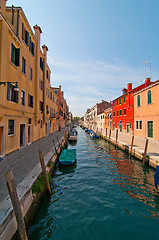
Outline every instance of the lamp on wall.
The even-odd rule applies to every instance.
[[[14,89],[15,91],[19,91],[18,82],[0,82],[0,85],[4,85],[3,84],[5,85],[9,83],[15,83]]]

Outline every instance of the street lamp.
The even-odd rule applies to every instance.
[[[19,91],[18,82],[0,82],[0,85],[4,84],[5,85],[9,83],[15,83],[14,89],[15,91]]]

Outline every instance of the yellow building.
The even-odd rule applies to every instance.
[[[57,107],[57,97],[55,93],[53,93],[50,87],[50,76],[51,72],[47,63],[47,53],[48,49],[47,46],[43,45],[41,50],[40,43],[40,37],[42,32],[39,26],[34,26],[34,32],[33,32],[21,7],[6,7],[6,0],[0,0],[0,156],[3,156],[9,153],[27,145],[49,134],[58,129],[58,120],[56,119]],[[18,85],[18,91],[17,91],[17,83]]]

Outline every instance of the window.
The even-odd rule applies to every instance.
[[[115,100],[114,102],[114,108],[115,106]]]
[[[118,99],[117,101],[117,107],[118,105]]]
[[[50,92],[50,100],[52,100],[52,92]]]
[[[33,56],[34,56],[34,52],[35,46],[31,39],[31,38],[30,36],[29,45],[29,49]]]
[[[49,114],[49,108],[47,104],[46,107],[46,113]]]
[[[123,124],[123,130],[124,128],[124,122]]]
[[[18,100],[19,92],[14,90],[15,86],[12,84],[8,82],[7,85],[7,100],[10,101],[17,103],[18,103]]]
[[[118,113],[118,109],[117,112],[117,117],[119,114]]]
[[[47,69],[46,74],[46,76],[49,81],[49,71]]]
[[[39,101],[39,109],[42,113],[44,109],[43,108],[43,102]]]
[[[124,110],[124,115],[126,115],[126,107]]]
[[[39,87],[42,92],[43,89],[43,82],[40,78],[39,80]]]
[[[121,98],[119,100],[120,102],[120,106],[121,104]]]
[[[33,81],[32,80],[33,71],[31,66],[29,66],[29,80]]]
[[[24,57],[22,57],[22,71],[25,75],[26,73],[26,61]]]
[[[149,104],[153,103],[152,102],[152,97],[151,90],[149,90],[147,95],[148,103]]]
[[[126,103],[126,96],[124,96],[124,103]]]
[[[21,92],[21,105],[25,105],[25,93],[22,89]]]
[[[43,126],[43,121],[41,119],[40,124],[40,128],[44,127]]]
[[[29,93],[28,96],[28,106],[32,108],[33,108],[33,95],[32,97]]]
[[[130,122],[130,128],[131,130],[131,126],[132,126]]]
[[[50,96],[50,90],[48,88],[48,99]]]
[[[14,133],[14,120],[8,120],[8,135],[13,135]]]
[[[102,115],[101,118],[102,120]]]
[[[115,110],[114,112],[114,117],[115,115]]]
[[[138,107],[142,106],[140,104],[140,95],[138,95],[137,98],[137,107]]]
[[[120,108],[120,117],[122,114],[122,110]]]
[[[24,23],[22,23],[22,38],[27,46],[29,45],[29,33],[25,28]]]
[[[20,49],[15,47],[11,42],[11,61],[15,66],[19,66],[20,53]]]
[[[136,121],[136,129],[142,129],[142,121]]]
[[[44,69],[44,63],[41,57],[40,58],[40,67],[43,72]]]

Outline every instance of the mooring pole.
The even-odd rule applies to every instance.
[[[117,145],[118,135],[118,129],[116,129],[116,140],[115,149]]]
[[[24,220],[21,209],[20,204],[20,203],[17,192],[16,187],[16,186],[13,173],[14,172],[10,171],[6,173],[6,181],[8,189],[12,203],[15,214],[16,219],[17,221],[19,236],[21,240],[28,240],[25,225]]]
[[[109,140],[110,142],[111,132],[111,128],[109,131]]]
[[[106,141],[107,139],[107,127],[106,129]]]
[[[45,166],[43,154],[41,150],[39,150],[39,155],[41,167],[44,175],[46,189],[47,189],[48,196],[51,197],[51,191],[49,182],[48,175],[46,170],[46,166]]]
[[[143,161],[143,165],[145,165],[146,157],[147,150],[148,146],[148,139],[146,139],[145,147]]]
[[[134,136],[133,134],[131,142],[131,146],[129,158],[131,159],[133,147],[134,140]]]

